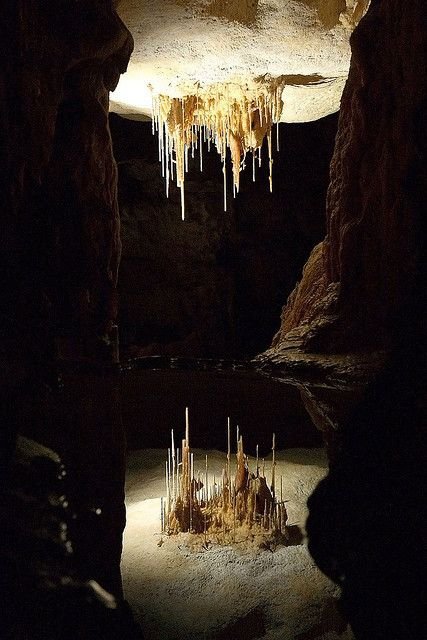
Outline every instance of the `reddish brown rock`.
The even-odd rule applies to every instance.
[[[263,368],[279,378],[298,384],[309,413],[318,427],[324,431],[331,446],[330,454],[335,459],[340,448],[336,433],[343,429],[352,411],[359,402],[364,388],[380,373],[389,354],[404,347],[425,354],[425,265],[424,261],[427,148],[425,129],[427,110],[427,75],[420,72],[427,47],[426,22],[420,2],[404,8],[398,3],[372,2],[369,11],[352,36],[353,53],[349,78],[344,92],[335,149],[331,165],[327,205],[327,235],[323,242],[314,248],[304,269],[302,279],[290,296],[282,312],[281,327],[270,349],[260,357]]]
[[[37,436],[41,442],[54,445],[64,457],[75,492],[77,510],[101,506],[102,513],[96,533],[89,526],[76,533],[79,561],[89,576],[97,577],[115,593],[120,593],[119,565],[124,515],[124,439],[114,378],[107,372],[114,356],[114,323],[116,315],[116,284],[120,250],[116,163],[113,158],[108,121],[109,92],[126,69],[133,41],[109,0],[7,0],[3,3],[0,38],[2,48],[0,78],[0,195],[2,226],[0,237],[0,353],[5,374],[1,388],[2,438],[6,435],[9,455],[17,431]],[[74,374],[65,377],[65,390],[54,387],[60,359],[98,362],[100,378],[95,382]],[[105,391],[102,403],[99,386]]]
[[[305,349],[313,351],[345,352],[388,347],[410,297],[421,258],[419,242],[419,210],[424,191],[425,167],[421,160],[424,154],[423,116],[425,112],[426,78],[420,73],[416,57],[425,47],[425,34],[418,19],[405,7],[396,8],[397,16],[385,5],[373,2],[370,10],[352,36],[352,60],[350,74],[343,97],[335,150],[331,165],[331,177],[327,206],[327,235],[321,247],[315,248],[307,263],[302,280],[284,308],[280,333],[276,338],[275,345],[298,334]],[[400,38],[405,29],[410,36]],[[384,40],[377,33],[388,34]]]
[[[313,250],[304,268],[302,280],[291,293],[288,299],[287,305],[282,314],[280,330],[273,339],[273,346],[278,345],[282,337],[291,338],[291,333],[294,328],[302,325],[309,326],[316,318],[318,311],[318,302],[320,297],[326,293],[326,285],[327,281],[324,269],[323,250],[323,244],[319,243]]]
[[[0,84],[1,194],[3,229],[0,244],[1,277],[4,288],[1,303],[3,334],[12,339],[16,335],[15,349],[41,354],[52,349],[51,339],[62,336],[73,345],[72,357],[94,356],[108,339],[115,316],[115,291],[120,250],[119,225],[116,192],[116,168],[112,155],[108,121],[108,92],[116,86],[121,72],[125,71],[132,46],[131,36],[107,1],[63,2],[5,2],[1,27],[1,39],[4,48]]]
[[[427,49],[427,26],[424,2],[418,1],[403,5],[396,0],[374,2],[352,37],[353,59],[343,98],[327,203],[327,237],[313,250],[299,283],[283,311],[281,329],[271,349],[261,358],[264,367],[276,376],[298,384],[304,402],[315,424],[325,432],[332,468],[310,498],[307,528],[310,550],[319,567],[342,588],[341,606],[358,640],[395,637],[413,640],[426,635],[426,617],[424,611],[425,522],[426,382],[426,263],[424,256],[426,232],[427,172],[427,75],[424,68]]]
[[[341,606],[358,640],[395,637],[415,640],[426,635],[424,568],[426,564],[426,502],[424,497],[426,438],[426,264],[425,257],[427,182],[427,74],[424,67],[427,50],[427,24],[424,2],[374,1],[352,37],[353,60],[343,99],[328,196],[326,240],[311,253],[302,278],[282,314],[282,329],[263,361],[278,378],[293,378],[314,421],[325,432],[333,453],[330,472],[310,497],[307,527],[310,550],[319,567],[341,587]],[[330,437],[340,432],[340,446]]]

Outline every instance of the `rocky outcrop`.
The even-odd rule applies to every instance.
[[[67,470],[54,452],[28,439],[19,436],[14,457],[6,467],[1,467],[0,502],[0,535],[2,542],[0,553],[1,580],[0,591],[2,601],[1,620],[2,635],[11,639],[27,637],[33,640],[52,640],[72,638],[99,640],[140,639],[141,635],[127,607],[87,574],[87,568],[81,569],[76,561],[75,530],[81,520],[90,517],[96,530],[101,513],[95,508],[75,512],[75,503],[70,502]]]
[[[0,190],[2,229],[0,240],[0,274],[2,285],[0,301],[0,351],[4,376],[1,388],[2,438],[6,440],[6,460],[10,458],[16,433],[38,434],[40,442],[53,445],[63,455],[74,483],[77,505],[102,503],[105,508],[97,531],[90,531],[90,524],[81,528],[77,543],[81,565],[117,595],[121,594],[119,564],[124,516],[124,464],[123,429],[118,416],[118,402],[107,381],[115,354],[116,283],[120,249],[116,167],[112,154],[108,120],[108,97],[127,65],[133,41],[109,0],[9,1],[3,2],[0,29],[2,64],[0,75]],[[69,360],[95,363],[100,377],[96,385],[66,372],[62,379],[65,389],[58,385],[58,375]],[[99,397],[99,386],[109,391],[100,410],[94,411]]]
[[[4,287],[1,301],[2,335],[9,341],[15,339],[15,352],[51,355],[53,333],[58,342],[66,341],[67,357],[98,356],[109,337],[115,317],[115,290],[120,249],[118,212],[116,194],[116,168],[112,155],[108,123],[108,93],[116,86],[121,72],[125,71],[132,46],[131,36],[107,1],[76,3],[64,0],[60,2],[6,2],[1,26],[2,66],[0,81],[1,172],[3,177],[1,192],[3,227],[1,239],[1,280]]]
[[[326,293],[326,278],[324,270],[323,251],[323,244],[319,243],[313,250],[308,261],[304,267],[302,280],[296,287],[289,296],[286,311],[282,316],[280,330],[273,340],[273,346],[280,344],[281,337],[285,335],[289,341],[292,336],[292,330],[299,327],[303,323],[309,325],[315,320],[318,312],[317,305],[319,298]]]
[[[256,104],[262,94],[273,97],[278,87],[282,100],[276,116],[283,122],[310,122],[338,111],[344,83],[348,75],[350,57],[349,37],[365,9],[368,0],[297,0],[290,2],[258,2],[254,0],[177,0],[165,4],[148,0],[121,0],[118,12],[135,37],[135,51],[127,74],[112,97],[112,106],[116,112],[138,119],[143,115],[153,116],[152,96],[169,112],[174,100],[185,96],[186,120],[194,115],[191,105],[198,98],[205,103],[206,119],[215,122],[229,111],[240,120],[240,138],[246,128],[244,100]],[[258,136],[271,116],[263,115],[258,130]],[[146,37],[146,15],[150,16],[149,30],[155,37]],[[220,128],[228,126],[226,118]],[[238,150],[234,143],[235,158]]]
[[[298,334],[304,348],[311,351],[347,351],[384,348],[393,342],[393,334],[408,306],[420,260],[419,209],[422,198],[424,139],[422,128],[426,86],[415,63],[416,51],[424,48],[421,25],[412,28],[407,11],[404,18],[411,37],[400,39],[387,10],[374,3],[352,38],[353,54],[349,79],[343,97],[336,146],[331,165],[331,177],[327,206],[327,235],[321,247],[314,250],[306,266],[302,280],[283,310],[281,330],[275,341],[277,345]],[[378,31],[389,33],[386,47],[376,35]]]
[[[335,378],[330,386],[329,413],[342,416],[339,422],[326,419],[325,412],[315,412],[318,426],[330,434],[332,421],[338,430],[354,407],[360,392],[360,384],[368,384],[388,353],[394,349],[402,332],[410,334],[412,301],[423,297],[418,280],[422,271],[423,217],[426,150],[422,124],[425,112],[427,80],[419,71],[416,61],[424,56],[425,44],[422,18],[416,17],[417,8],[401,14],[398,8],[387,9],[380,3],[374,2],[352,37],[353,54],[350,75],[343,97],[335,149],[331,164],[331,177],[327,200],[327,235],[323,242],[314,249],[304,269],[302,279],[290,296],[282,314],[281,327],[270,350],[260,358],[264,367],[283,377],[294,368],[292,362],[308,359],[313,367],[316,361],[317,379]],[[332,389],[343,382],[349,391],[345,404],[338,410]],[[351,387],[357,389],[352,400]],[[387,34],[382,41],[378,34]]]
[[[310,515],[307,524],[310,551],[321,570],[341,586],[341,605],[345,616],[350,622],[357,640],[387,639],[416,640],[426,636],[427,626],[425,611],[425,581],[424,568],[427,563],[425,480],[426,443],[426,370],[425,345],[421,348],[421,336],[416,330],[408,342],[408,333],[404,336],[395,355],[375,382],[370,386],[353,411],[342,423],[343,437],[340,457],[334,460],[328,475],[318,486],[308,501]],[[420,305],[414,305],[410,312],[425,313]]]

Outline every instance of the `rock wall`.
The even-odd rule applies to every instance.
[[[124,515],[124,440],[115,393],[106,392],[102,412],[96,412],[100,385],[106,390],[115,390],[111,367],[115,349],[116,285],[120,249],[116,167],[113,157],[108,122],[108,95],[126,68],[132,48],[132,38],[108,0],[87,0],[77,3],[70,0],[7,0],[2,6],[0,33],[2,67],[0,71],[0,193],[2,228],[0,240],[0,275],[2,286],[0,301],[0,350],[4,378],[1,386],[2,438],[7,446],[0,449],[9,458],[17,432],[37,435],[40,441],[54,446],[64,456],[80,505],[104,503],[103,525],[97,530],[97,554],[88,528],[78,534],[80,565],[120,596],[119,564]],[[58,376],[69,361],[94,362],[105,380],[91,385],[74,370],[63,376],[63,384],[58,384]]]
[[[394,334],[409,305],[421,259],[420,246],[420,208],[423,196],[422,182],[425,178],[423,117],[425,111],[426,81],[418,66],[424,55],[423,19],[415,16],[416,7],[407,12],[375,1],[352,37],[352,61],[349,79],[343,95],[336,146],[331,165],[331,179],[327,201],[327,235],[321,246],[314,250],[304,271],[303,277],[283,310],[281,330],[274,340],[276,347],[289,340],[296,341],[309,351],[346,352],[387,348],[392,344]]]
[[[128,606],[106,591],[92,576],[88,580],[87,567],[81,570],[76,562],[76,550],[74,544],[74,530],[82,520],[91,516],[92,524],[96,530],[99,517],[95,512],[77,513],[68,493],[68,474],[58,456],[48,449],[26,438],[18,437],[15,454],[8,465],[0,467],[0,534],[2,542],[0,549],[0,565],[1,571],[0,588],[2,607],[0,615],[2,635],[12,640],[25,637],[34,640],[80,639],[85,640],[141,640],[141,634],[133,619]]]
[[[293,377],[307,396],[311,416],[329,437],[336,428],[341,436],[334,442],[330,473],[309,500],[310,515],[307,525],[310,550],[320,568],[342,587],[342,607],[358,640],[397,638],[414,640],[426,635],[424,567],[426,563],[424,476],[426,443],[426,272],[425,250],[427,186],[427,141],[425,130],[427,111],[427,74],[424,69],[427,50],[427,21],[423,1],[403,5],[397,0],[374,1],[352,37],[352,64],[342,103],[327,204],[327,237],[313,250],[300,281],[283,312],[281,330],[265,358],[283,377],[300,365]],[[377,361],[375,375],[369,374],[369,361],[373,362],[381,349],[385,359]],[[337,418],[336,406],[346,406]]]
[[[5,286],[1,302],[3,336],[10,341],[16,338],[16,350],[21,347],[25,358],[29,351],[46,350],[52,334],[70,343],[66,348],[72,357],[97,356],[96,335],[100,343],[107,341],[115,316],[115,290],[120,249],[118,212],[116,194],[116,168],[112,155],[108,123],[108,92],[116,86],[121,72],[125,71],[132,47],[130,35],[107,1],[81,2],[78,7],[69,0],[58,2],[5,2],[1,27],[2,56],[0,120],[3,230],[0,249],[2,282]]]

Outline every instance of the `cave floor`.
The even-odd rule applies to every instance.
[[[157,448],[131,451],[128,458],[126,490],[127,518],[122,565],[125,597],[130,604],[146,638],[153,640],[203,639],[230,640],[264,638],[269,640],[314,639],[332,640],[338,638],[349,640],[353,637],[349,629],[338,637],[332,620],[329,625],[327,613],[332,599],[338,597],[338,590],[316,567],[308,552],[305,538],[293,546],[262,549],[256,544],[221,545],[208,536],[207,548],[191,542],[194,537],[186,534],[168,537],[160,534],[160,496],[164,494],[165,451]],[[288,524],[299,526],[303,534],[307,513],[306,500],[328,469],[324,449],[289,449],[277,453],[276,477],[283,476],[283,499],[287,500]],[[208,452],[210,473],[220,476],[227,456],[217,451],[195,450],[195,470],[203,471],[205,456]],[[266,474],[269,478],[269,463],[266,459]]]

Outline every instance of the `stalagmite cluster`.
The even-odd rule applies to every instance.
[[[231,150],[233,194],[239,193],[240,171],[245,168],[247,152],[251,152],[253,177],[255,182],[256,165],[261,165],[261,147],[266,137],[268,145],[270,192],[272,188],[272,128],[274,123],[278,123],[283,107],[282,94],[285,81],[281,78],[266,77],[251,87],[228,84],[211,87],[207,93],[197,90],[194,94],[179,98],[163,95],[153,96],[153,133],[157,132],[159,139],[159,160],[162,165],[162,173],[166,183],[166,194],[169,195],[169,182],[174,179],[181,190],[182,219],[185,216],[184,181],[188,166],[189,153],[194,159],[195,149],[199,153],[200,169],[203,170],[203,159],[204,145],[209,152],[212,142],[220,155],[224,174],[224,210],[227,211],[227,174],[226,169],[227,149]],[[276,147],[279,144],[277,126]]]
[[[194,455],[190,448],[188,408],[186,411],[186,431],[181,448],[175,448],[174,435],[172,430],[172,440],[165,465],[166,497],[161,499],[161,532],[171,535],[183,532],[206,535],[215,535],[217,542],[226,543],[241,541],[249,532],[266,534],[287,541],[287,514],[283,497],[283,485],[281,477],[279,492],[277,496],[275,472],[275,437],[273,433],[271,475],[271,481],[269,485],[265,473],[265,460],[259,461],[257,446],[255,471],[249,470],[248,456],[244,453],[243,440],[238,427],[236,439],[237,447],[235,465],[231,461],[231,445],[230,422],[228,418],[228,444],[226,465],[223,469],[221,477],[217,478],[209,472],[208,454],[204,458],[202,471],[195,471]]]

